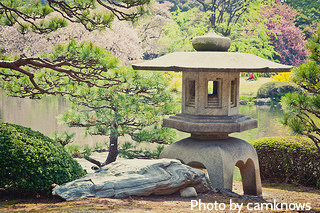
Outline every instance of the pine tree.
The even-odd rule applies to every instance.
[[[303,89],[305,91],[302,93],[290,93],[285,96],[281,101],[285,114],[284,124],[288,126],[295,132],[299,134],[307,136],[314,141],[320,152],[320,27],[317,32],[309,41],[308,48],[310,52],[310,62],[301,65],[293,69],[292,81]]]

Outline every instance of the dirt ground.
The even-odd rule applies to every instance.
[[[239,207],[235,210],[230,210],[230,207],[235,207],[236,204],[230,205],[230,200],[239,205],[243,204],[242,208],[240,212],[285,212],[280,210],[266,210],[266,202],[263,207],[255,201],[245,200],[227,197],[220,194],[209,192],[211,193],[200,194],[195,198],[182,198],[177,194],[166,196],[132,197],[123,199],[97,198],[85,199],[67,202],[56,199],[42,198],[27,198],[12,200],[7,200],[1,199],[0,204],[0,212],[75,212],[79,213],[86,212],[109,212],[132,213],[147,213],[151,212],[160,213],[172,212],[176,213],[199,212],[239,212]],[[285,211],[288,212],[320,212],[320,190],[316,190],[312,188],[291,185],[277,184],[263,184],[263,197],[266,201],[271,202],[283,203],[308,204],[313,208],[309,211]],[[241,182],[235,182],[233,188],[236,192],[241,193]],[[253,210],[253,207],[263,209],[263,211]],[[196,206],[196,202],[201,202],[200,208]],[[225,210],[218,211],[214,210],[220,208]],[[191,204],[195,205],[191,211]],[[246,207],[249,203],[249,209]]]

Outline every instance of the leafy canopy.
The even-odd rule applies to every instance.
[[[309,38],[316,32],[317,28],[317,25],[319,28],[320,12],[320,1],[316,0],[302,0],[304,1],[298,0],[286,0],[285,2],[291,6],[299,12],[299,14],[296,21],[296,25],[300,27],[303,31],[304,32],[306,37]]]
[[[230,1],[220,0],[211,1],[203,0],[195,0],[203,7],[201,7],[204,12],[206,12],[209,16],[210,26],[211,28],[225,36],[229,36],[231,32],[232,26],[238,22],[244,13],[245,13],[250,2],[253,2],[253,0],[228,0]]]
[[[265,23],[269,21],[265,17],[261,16],[261,11],[263,11],[265,6],[264,1],[257,0],[250,3],[249,4],[245,13],[241,18],[239,22],[233,26],[230,37],[232,41],[229,51],[234,52],[240,52],[253,54],[258,56],[272,61],[279,62],[276,58],[280,55],[275,49],[275,48],[270,41],[270,38],[268,34],[270,31]]]
[[[165,26],[161,36],[160,42],[165,46],[168,52],[185,51],[193,51],[192,43],[191,42],[193,37],[198,36],[204,35],[208,30],[209,22],[209,18],[207,14],[203,12],[198,8],[194,8],[183,12],[179,9],[172,13],[172,17],[173,21]]]
[[[237,24],[232,24],[230,38],[232,39],[231,46],[229,50],[230,51],[249,53],[274,61],[278,54],[270,43],[268,33],[269,31],[265,23],[267,20],[262,21],[260,12],[262,9],[262,1],[256,1],[249,4],[246,11],[239,20]],[[193,37],[204,35],[211,29],[210,24],[210,13],[201,11],[199,8],[193,8],[187,11],[182,11],[178,10],[172,13],[172,19],[175,21],[165,26],[160,42],[167,47],[168,52],[185,51],[194,51],[191,42]]]

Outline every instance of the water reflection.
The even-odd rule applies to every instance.
[[[62,132],[66,131],[69,133],[76,133],[74,144],[83,145],[88,143],[91,147],[97,143],[105,143],[108,138],[100,136],[89,136],[85,137],[85,133],[84,129],[78,128],[70,128],[64,125],[58,123],[57,116],[66,110],[67,104],[64,98],[60,97],[49,97],[38,100],[23,99],[19,98],[7,97],[4,92],[0,91],[0,121],[22,125],[44,133],[46,135],[52,135],[55,131]],[[263,137],[273,136],[288,135],[290,131],[279,122],[282,115],[281,107],[261,106],[248,105],[246,106],[240,106],[240,113],[247,115],[258,120],[258,128],[238,133],[231,134],[231,136],[237,137],[249,141]],[[179,132],[177,139],[181,139],[190,135],[188,134]]]

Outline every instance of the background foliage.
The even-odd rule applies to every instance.
[[[288,0],[284,1],[291,6],[299,12],[299,14],[297,18],[296,25],[302,29],[305,34],[306,38],[310,38],[316,31],[319,26],[320,14],[320,3],[319,1],[311,0],[306,0],[302,1],[298,0]]]

